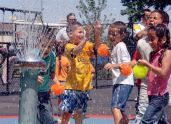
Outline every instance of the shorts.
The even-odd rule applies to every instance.
[[[60,97],[62,101],[60,104],[60,108],[62,111],[63,112],[73,113],[74,111],[79,110],[83,113],[85,113],[87,109],[87,103],[89,99],[89,91],[83,91],[69,90],[65,90],[63,94]]]
[[[126,103],[132,90],[133,86],[133,85],[118,84],[117,84],[113,86],[112,96],[112,100],[111,104],[112,108],[117,108],[121,110],[123,112],[125,111]]]

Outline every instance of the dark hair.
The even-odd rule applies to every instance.
[[[167,25],[161,24],[156,25],[158,26],[151,26],[150,25],[149,30],[154,30],[156,33],[156,35],[159,39],[160,42],[162,38],[166,37],[166,41],[163,45],[162,48],[166,48],[170,46],[170,34],[169,29],[165,26]]]
[[[169,16],[167,12],[163,11],[163,17],[164,15],[163,22],[164,24],[168,25],[169,23]]]
[[[166,41],[165,42],[162,46],[162,50],[163,49],[161,53],[161,56],[159,58],[159,65],[161,63],[164,53],[167,49],[170,49],[170,34],[169,29],[165,26],[167,25],[161,24],[156,25],[158,26],[150,26],[148,30],[154,30],[156,32],[156,36],[160,39],[157,41],[161,41],[162,38],[166,37]],[[152,52],[150,56],[152,57],[149,57],[153,59],[153,57],[156,52],[155,50],[154,52]]]
[[[62,63],[61,62],[62,56],[64,52],[65,49],[64,46],[62,46],[58,45],[56,48],[56,56],[58,56],[59,63],[58,70],[59,70],[58,73],[61,74],[62,67]]]
[[[151,12],[151,10],[147,8],[145,9],[143,9],[143,13],[146,12]]]
[[[73,13],[69,13],[67,16],[67,20],[68,20],[70,16],[75,16],[75,14]]]
[[[141,17],[144,17],[145,16],[145,12],[151,12],[151,10],[147,8],[148,9],[143,9],[143,11],[141,15]]]
[[[42,32],[42,36],[43,36],[49,39],[55,39],[54,31],[56,30],[47,26],[44,26]]]
[[[117,21],[111,24],[110,25],[111,28],[116,28],[120,30],[119,33],[122,34],[126,34],[127,30],[127,27],[125,23],[121,21]]]
[[[68,34],[74,31],[74,29],[75,31],[77,27],[82,26],[84,26],[79,22],[75,22],[71,25],[67,26],[66,30],[67,34]]]

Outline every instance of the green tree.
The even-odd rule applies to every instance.
[[[80,18],[81,18],[83,19],[83,23],[90,24],[94,23],[97,20],[103,21],[101,20],[102,18],[102,11],[106,8],[107,4],[107,0],[80,0],[79,3],[80,4],[75,7],[79,10],[79,14]],[[106,17],[103,19],[107,19],[106,16],[107,15],[103,15]],[[102,20],[105,21],[107,20]]]
[[[137,19],[137,16],[141,14],[141,13],[144,8],[148,8],[152,7],[156,9],[163,9],[161,10],[165,9],[166,6],[171,5],[171,0],[121,0],[122,5],[126,7],[126,9],[122,10],[121,11],[121,15],[128,15],[130,17],[134,16],[134,22],[136,17]]]
[[[83,24],[87,24],[91,25],[91,28],[93,28],[92,26],[96,20],[98,20],[102,23],[110,23],[108,22],[115,20],[112,18],[113,19],[108,19],[107,15],[104,14],[101,12],[105,9],[107,5],[107,0],[79,0],[79,5],[76,6],[77,10],[78,8],[80,18],[82,19],[83,23]],[[90,40],[91,38],[92,42],[94,38],[93,32],[91,32]],[[103,31],[101,32],[104,32],[107,26],[108,25],[103,25]],[[108,16],[112,17],[112,14],[109,14]],[[104,41],[105,40],[107,39],[103,37]]]

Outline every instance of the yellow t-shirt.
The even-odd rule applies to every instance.
[[[93,44],[90,42],[86,42],[83,49],[80,53],[73,57],[71,54],[72,54],[72,50],[77,46],[75,45],[70,43],[66,44],[65,49],[65,53],[68,58],[70,61],[71,66],[71,70],[69,71],[68,76],[66,80],[65,90],[66,89],[77,90],[86,91],[92,89],[92,73],[93,67],[90,61],[90,58],[93,54]]]
[[[62,55],[60,60],[59,57],[56,57],[56,66],[55,71],[56,77],[57,77],[59,81],[61,81],[65,82],[69,71],[70,69],[70,63],[67,57],[63,56]]]

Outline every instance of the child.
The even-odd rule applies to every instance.
[[[52,114],[50,110],[51,106],[50,105],[50,83],[52,78],[55,83],[57,79],[55,77],[55,64],[56,60],[55,57],[55,53],[50,49],[52,49],[52,45],[50,44],[48,44],[49,36],[46,36],[46,33],[45,36],[42,38],[43,42],[42,46],[43,50],[43,55],[42,59],[45,61],[46,67],[45,69],[41,70],[38,76],[38,78],[37,80],[39,85],[38,86],[38,119],[40,124],[56,124],[52,116]]]
[[[113,75],[113,83],[112,102],[112,112],[115,124],[121,124],[119,123],[127,124],[128,122],[128,120],[125,114],[124,114],[126,103],[133,87],[134,83],[133,78],[133,74],[132,74],[127,77],[126,77],[122,75],[121,74],[119,69],[113,69],[119,67],[121,63],[129,63],[131,59],[125,44],[123,41],[125,37],[126,33],[126,26],[123,22],[119,21],[116,21],[109,26],[108,35],[109,40],[112,42],[113,48],[112,52],[111,53],[111,63],[106,64],[104,67],[107,70],[111,70]]]
[[[147,33],[146,32],[147,28],[146,30],[148,23],[147,25],[149,17],[151,13],[151,10],[149,9],[145,9],[144,8],[143,13],[141,16],[141,22],[137,24],[134,24],[133,26],[135,38],[136,42],[137,41],[143,37],[146,36]]]
[[[147,79],[145,78],[143,79],[141,79],[140,89],[139,93],[138,106],[138,113],[136,115],[135,123],[138,124],[140,123],[141,119],[143,116],[145,112],[148,105],[148,101],[147,88]],[[135,58],[137,60],[141,59],[145,59],[145,60],[149,61],[149,57],[150,53],[152,50],[151,45],[150,47],[149,41],[147,35],[146,36],[145,34],[145,36],[138,40],[137,45],[136,52],[137,54]],[[148,20],[147,21],[148,27],[146,29],[151,25],[156,26],[158,24],[166,24],[167,26],[168,22],[169,18],[168,19],[167,13],[161,10],[156,10],[152,11]],[[146,31],[146,35],[147,34],[147,29]]]
[[[150,44],[153,49],[153,52],[151,52],[150,57],[150,62],[149,62],[145,60],[139,60],[140,63],[145,65],[150,69],[147,79],[148,77],[148,84],[147,91],[149,100],[149,104],[144,115],[142,119],[142,124],[153,123],[160,123],[164,124],[168,123],[166,119],[167,118],[162,118],[165,116],[164,109],[168,103],[169,98],[168,87],[168,82],[171,72],[171,63],[170,59],[171,57],[170,40],[170,36],[169,31],[165,25],[163,24],[159,24],[156,26],[151,26],[148,31],[148,37],[150,41]]]
[[[70,41],[65,47],[65,54],[68,58],[70,61],[71,65],[71,69],[68,74],[65,85],[65,90],[63,95],[62,93],[62,101],[60,107],[63,113],[62,114],[62,120],[61,124],[67,124],[72,114],[74,114],[75,122],[77,124],[82,124],[82,117],[84,112],[85,114],[87,107],[87,103],[89,99],[89,92],[92,88],[92,83],[91,85],[92,79],[92,65],[90,61],[90,58],[93,54],[93,47],[90,47],[90,42],[86,41],[84,32],[83,27],[79,22],[77,22],[72,25],[67,27],[67,32],[69,36],[70,40]],[[97,43],[95,40],[95,44]]]
[[[56,47],[56,63],[55,74],[58,79],[59,82],[63,84],[65,84],[68,73],[70,70],[70,63],[67,57],[63,55],[64,51],[64,46],[60,44],[57,44]],[[60,110],[59,105],[61,102],[60,96],[58,96],[57,99],[57,104],[58,104],[57,108],[59,117],[58,122],[61,122],[61,114]]]
[[[59,82],[64,83],[65,83],[68,73],[70,69],[70,63],[68,59],[68,58],[63,55],[64,51],[64,47],[59,45],[56,47],[56,55],[57,53],[56,58],[56,65],[55,72],[57,79],[58,77]]]

